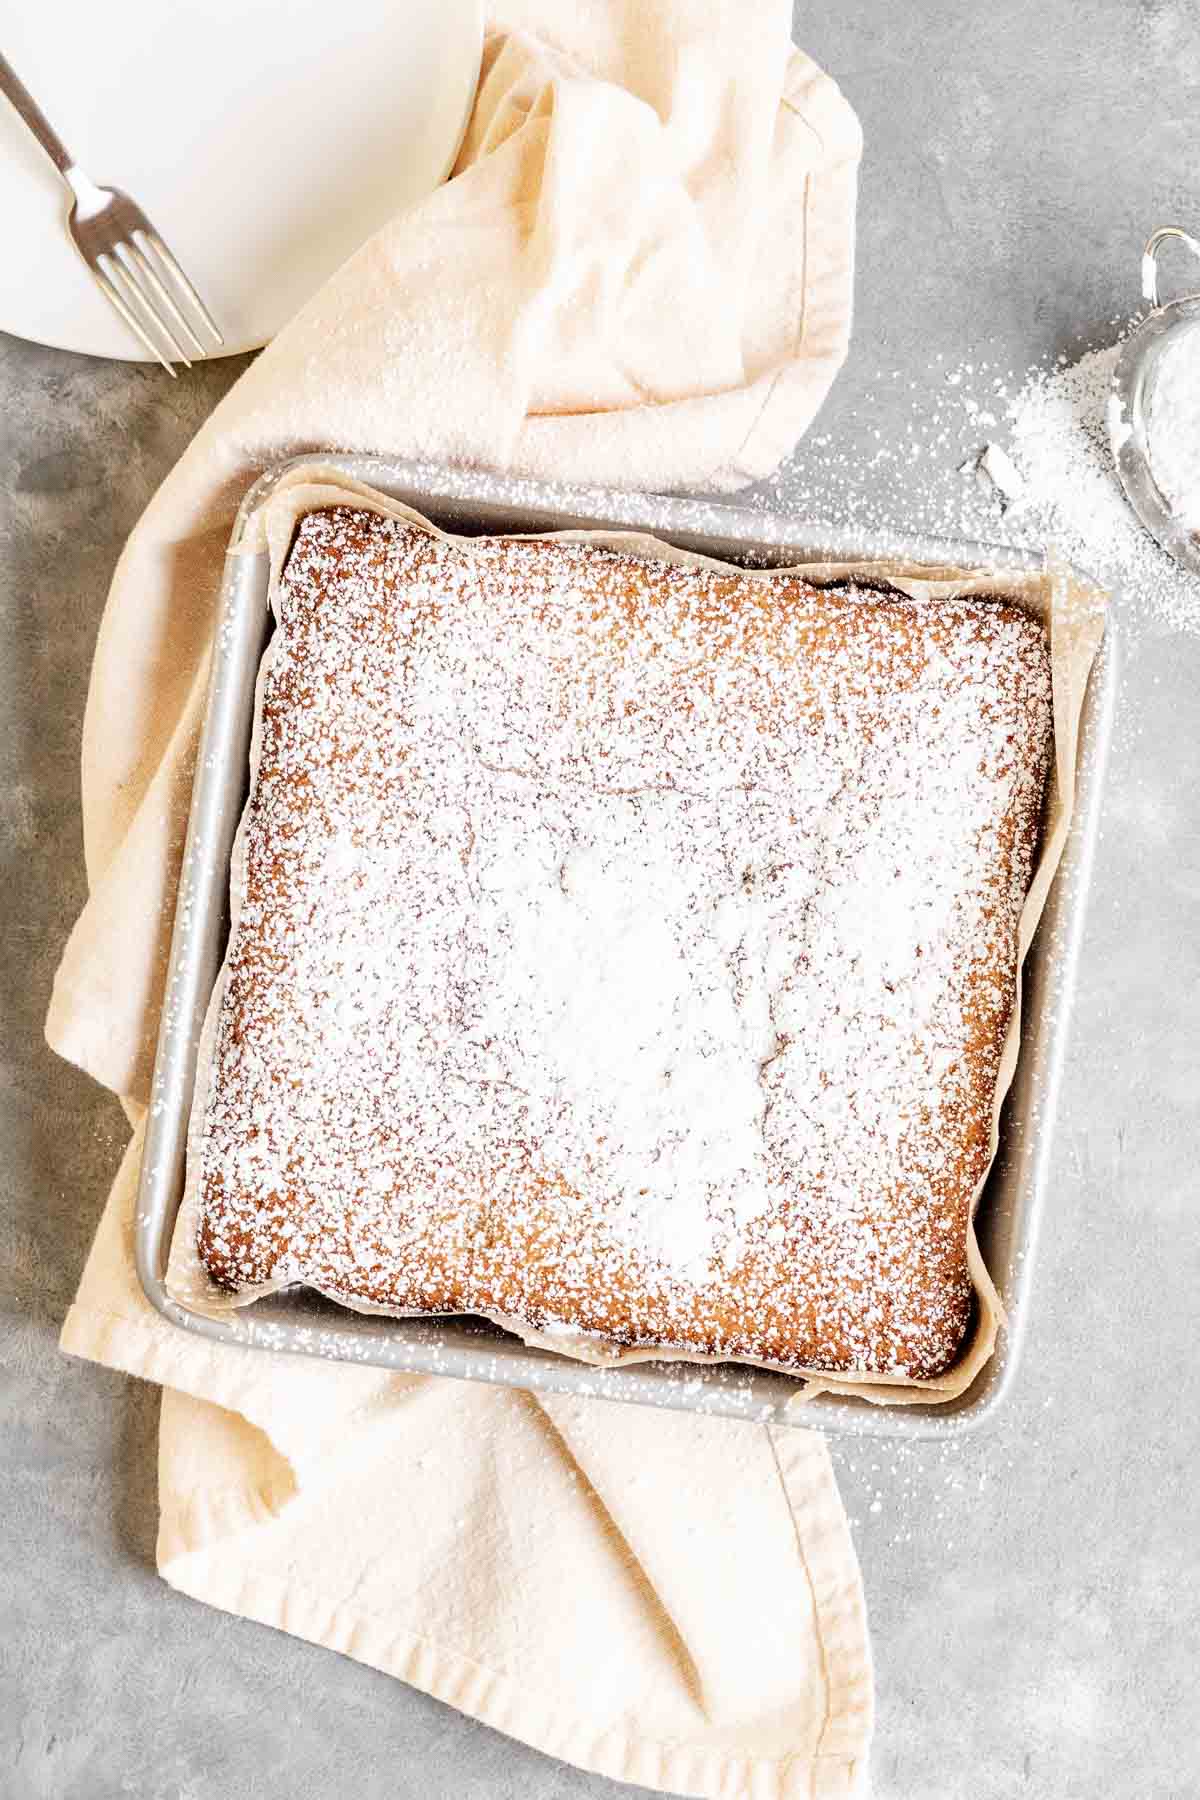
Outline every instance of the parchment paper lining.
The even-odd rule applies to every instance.
[[[1064,848],[1073,810],[1080,712],[1090,671],[1103,636],[1107,596],[1050,557],[1044,571],[1019,573],[893,563],[800,563],[787,569],[736,570],[751,580],[768,582],[793,571],[815,581],[882,580],[918,600],[1001,594],[1025,607],[1046,626],[1051,650],[1055,755],[1047,787],[1041,846],[1019,925],[1019,956],[1022,967]],[[946,1402],[965,1390],[992,1353],[1005,1309],[983,1261],[974,1227],[974,1212],[997,1149],[1000,1111],[1015,1069],[1020,1044],[1021,979],[1003,1049],[992,1114],[988,1168],[973,1197],[967,1245],[968,1263],[977,1299],[975,1328],[959,1359],[945,1376],[924,1382],[896,1375],[862,1377],[789,1369],[783,1372],[805,1378],[796,1398],[805,1402],[821,1391],[888,1404]],[[270,603],[276,614],[279,579],[300,516],[312,510],[346,504],[405,522],[468,548],[474,540],[444,531],[406,505],[319,464],[291,470],[249,521],[234,553],[270,552]],[[219,1317],[285,1285],[272,1284],[230,1296],[212,1284],[197,1252],[199,1141],[208,1098],[213,1044],[227,970],[223,964],[210,1001],[200,1042],[197,1079],[189,1127],[186,1184],[168,1263],[167,1288],[172,1297],[196,1311]],[[725,1360],[690,1351],[623,1348],[571,1329],[540,1332],[511,1317],[487,1315],[526,1343],[601,1367],[650,1360],[710,1363]],[[531,535],[608,546],[628,553],[686,565],[726,569],[731,565],[671,545],[644,531],[572,530]],[[231,864],[231,943],[239,919],[244,873],[245,812],[234,845]],[[253,789],[260,748],[263,682],[272,660],[274,640],[264,655],[257,682],[250,768]],[[400,1316],[417,1316],[355,1302],[354,1310]],[[738,1359],[768,1369],[779,1365],[751,1358]]]

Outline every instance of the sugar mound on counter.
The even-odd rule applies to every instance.
[[[1108,438],[1107,405],[1112,375],[1121,347],[1120,342],[1089,352],[1074,364],[1030,376],[1009,407],[1010,453],[1027,486],[1019,523],[1020,532],[1056,546],[1065,556],[1124,594],[1131,613],[1176,630],[1200,633],[1200,581],[1176,564],[1146,532],[1127,501],[1120,484]]]

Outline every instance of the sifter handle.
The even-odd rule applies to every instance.
[[[1167,226],[1156,230],[1146,243],[1142,259],[1142,295],[1152,308],[1157,309],[1160,305],[1158,282],[1158,256],[1165,243],[1171,239],[1181,240],[1200,260],[1200,241],[1182,228],[1175,226]]]

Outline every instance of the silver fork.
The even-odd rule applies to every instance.
[[[192,362],[185,344],[202,358],[208,353],[193,323],[208,333],[216,348],[225,342],[217,326],[180,265],[142,210],[122,190],[95,185],[72,157],[6,59],[0,53],[0,87],[55,166],[74,197],[66,221],[74,244],[110,303],[148,351],[174,377],[172,354],[188,368]]]

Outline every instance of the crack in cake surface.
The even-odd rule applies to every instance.
[[[970,1311],[965,1245],[969,1201],[987,1160],[992,1094],[1015,984],[1017,923],[1029,879],[1051,731],[1049,660],[1042,627],[1005,601],[918,602],[877,590],[820,592],[789,576],[762,582],[562,543],[485,540],[468,547],[342,507],[302,520],[279,593],[280,624],[263,693],[261,755],[247,822],[244,891],[230,952],[201,1147],[201,1256],[225,1286],[306,1280],[332,1294],[404,1310],[481,1310],[599,1333],[617,1343],[671,1346],[816,1368],[929,1375],[953,1359]]]

